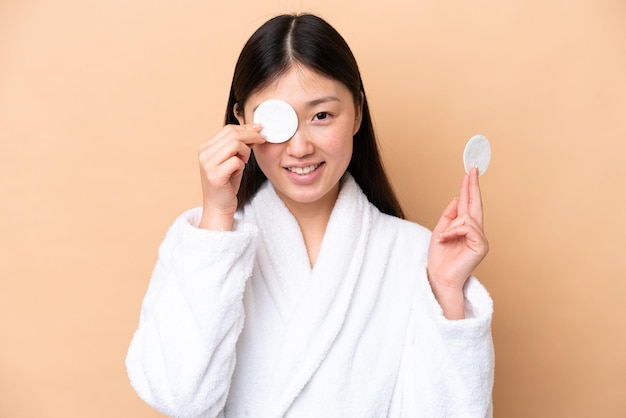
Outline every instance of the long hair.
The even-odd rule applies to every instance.
[[[264,24],[252,35],[243,48],[235,68],[225,118],[225,124],[239,124],[234,112],[235,103],[241,110],[249,96],[261,90],[290,69],[294,64],[298,63],[345,85],[352,94],[355,106],[362,105],[362,120],[360,128],[353,138],[353,153],[348,169],[370,202],[384,213],[403,218],[404,214],[383,167],[358,65],[348,45],[341,35],[329,24],[319,17],[309,14],[300,15],[282,15],[272,18]],[[238,207],[243,207],[256,193],[267,178],[259,167],[253,152],[244,170],[238,196]]]

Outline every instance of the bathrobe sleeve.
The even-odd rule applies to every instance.
[[[494,354],[491,331],[491,322],[493,310],[493,303],[487,291],[476,278],[470,277],[465,287],[466,311],[466,318],[462,320],[449,320],[444,317],[442,309],[436,300],[424,272],[418,284],[416,303],[411,317],[403,354],[398,384],[402,390],[396,392],[395,406],[402,410],[393,415],[402,417],[421,416],[482,418],[493,417],[492,404],[492,392],[494,377]]]
[[[235,346],[244,322],[242,299],[246,281],[252,272],[257,233],[256,227],[236,219],[233,231],[222,232],[197,229],[201,211],[197,208],[181,215],[173,224],[160,247],[158,260],[143,302],[138,327],[131,342],[126,359],[127,370],[132,386],[144,401],[162,413],[177,417],[219,417],[226,401],[235,364]]]

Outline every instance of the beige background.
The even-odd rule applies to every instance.
[[[482,181],[491,252],[477,273],[495,298],[494,336],[497,358],[494,397],[496,417],[626,417],[626,260],[623,253],[626,234],[626,3],[621,0],[518,0],[318,1],[167,1],[0,0],[0,417],[157,417],[132,391],[125,374],[124,359],[160,242],[173,218],[185,209],[201,203],[196,163],[196,146],[220,127],[234,63],[245,40],[264,20],[280,12],[312,11],[328,19],[349,41],[361,67],[387,165],[410,219],[431,227],[457,189],[463,172],[461,156],[466,140],[475,133],[486,134],[493,144],[493,161]]]

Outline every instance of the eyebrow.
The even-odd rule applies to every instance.
[[[307,102],[306,105],[307,107],[312,108],[318,105],[329,102],[336,101],[341,102],[341,99],[335,96],[326,96]],[[257,108],[261,103],[260,103],[253,108],[253,112],[255,112]]]
[[[320,104],[321,104],[333,101],[340,101],[342,100],[335,96],[325,96],[306,103],[307,107],[314,107]]]

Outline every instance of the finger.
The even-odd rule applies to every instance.
[[[232,125],[236,135],[235,141],[230,140],[230,136],[227,136],[224,144],[224,148],[222,151],[227,158],[234,155],[238,156],[245,163],[247,163],[250,157],[252,147],[255,145],[265,143],[267,139],[259,133],[262,129],[262,124],[250,124],[242,126]],[[231,145],[235,148],[230,148]]]
[[[248,162],[251,152],[251,148],[248,144],[240,142],[231,142],[226,144],[221,152],[224,155],[229,158],[232,156],[236,156],[240,158],[244,163]]]
[[[464,239],[465,245],[473,251],[479,254],[485,254],[488,250],[488,243],[481,229],[476,224],[465,224],[463,225],[459,225],[449,229],[440,235],[437,240],[440,243],[444,244],[451,241],[455,241],[459,239]]]
[[[436,235],[441,233],[447,229],[452,221],[457,217],[458,198],[455,197],[448,205],[443,212],[433,232]]]
[[[240,128],[238,125],[225,125],[214,135],[202,143],[199,147],[199,152],[202,152],[208,149],[213,148],[224,142],[228,140],[229,135],[231,135],[235,132]]]
[[[469,211],[469,175],[466,174],[463,178],[459,194],[458,216],[467,215]]]
[[[217,144],[232,141],[238,141],[250,145],[267,142],[266,141],[265,137],[259,133],[262,129],[262,125],[258,124],[252,124],[248,125],[226,125],[223,129],[218,132],[212,140],[207,141],[208,146],[213,143]]]
[[[469,212],[470,216],[476,220],[482,228],[483,225],[483,210],[481,194],[478,176],[479,178],[478,168],[474,168],[470,171],[469,182]]]
[[[225,126],[211,138],[203,143],[199,147],[199,152],[202,152],[229,141],[238,141],[248,145],[249,146],[266,142],[265,137],[259,133],[262,129],[262,125],[258,124],[242,125],[234,125],[230,124]]]
[[[250,144],[261,143],[265,142],[265,138],[258,133],[262,126],[258,124],[251,125],[227,125],[214,137],[210,140],[206,146],[200,148],[199,162],[204,172],[209,173],[217,169],[227,161],[234,157],[238,157],[245,165],[249,160],[252,148]]]
[[[457,224],[459,225],[452,226],[440,234],[437,240],[438,242],[443,243],[460,238],[465,238],[470,232],[471,226],[467,224]]]
[[[229,139],[231,140],[226,140],[216,143],[209,147],[200,151],[199,159],[202,165],[211,162],[215,165],[219,165],[228,159],[234,156],[241,158],[246,164],[249,159],[251,152],[251,147],[243,141]]]
[[[224,174],[227,181],[231,181],[233,177],[242,172],[245,168],[245,164],[240,158],[234,157],[225,162],[220,168]]]
[[[233,156],[225,161],[220,165],[212,169],[208,169],[205,167],[206,176],[209,184],[220,187],[229,185],[232,176],[238,172],[244,170],[245,164],[240,158]]]
[[[244,142],[248,145],[252,145],[265,143],[267,141],[265,136],[260,133],[263,128],[261,124],[249,124],[243,126],[244,130],[249,134],[244,137]]]
[[[456,228],[464,226],[468,226],[473,227],[478,229],[482,229],[476,220],[469,216],[459,216],[453,220],[443,232],[447,232]]]

